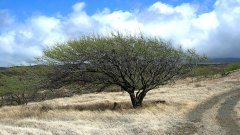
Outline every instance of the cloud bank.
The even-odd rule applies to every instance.
[[[200,53],[208,55],[210,57],[240,57],[240,31],[239,27],[240,17],[240,0],[217,0],[212,11],[199,14],[197,6],[187,3],[175,6],[170,5],[161,2],[157,2],[144,9],[137,9],[133,11],[111,11],[110,9],[106,8],[91,15],[87,14],[85,10],[88,6],[83,3],[77,3],[72,6],[72,12],[65,16],[59,14],[55,16],[38,15],[30,17],[22,22],[16,21],[14,17],[5,10],[0,10],[0,66],[8,66],[31,63],[34,58],[42,55],[42,50],[47,47],[53,45],[57,42],[62,42],[71,39],[78,38],[82,35],[96,33],[105,34],[111,31],[118,31],[135,33],[136,34],[140,32],[150,36],[159,36],[165,39],[170,40],[177,44],[181,44],[185,48],[195,48]]]

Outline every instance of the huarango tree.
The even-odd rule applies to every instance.
[[[158,38],[146,37],[142,35],[133,36],[131,35],[123,35],[119,33],[116,34],[112,34],[108,36],[84,36],[77,40],[71,40],[67,42],[58,44],[55,46],[44,51],[44,55],[41,59],[45,62],[53,66],[56,74],[50,78],[49,83],[53,86],[60,86],[75,82],[85,82],[103,87],[101,89],[114,85],[119,86],[125,91],[129,93],[133,108],[136,108],[142,106],[143,99],[149,91],[161,85],[164,85],[182,76],[190,71],[200,57],[192,50],[184,50],[180,48],[177,49],[173,47],[171,43]]]

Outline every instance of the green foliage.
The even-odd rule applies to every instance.
[[[211,77],[211,76],[219,74],[219,75],[223,75],[224,73],[224,69],[225,69],[227,65],[223,64],[202,64],[204,65],[199,65],[195,67],[192,71],[192,76],[198,76]]]
[[[90,84],[93,86],[100,86],[100,89],[106,88],[112,86],[117,86],[126,91],[130,94],[133,106],[137,106],[140,105],[147,92],[161,85],[163,85],[175,80],[177,78],[183,77],[184,74],[188,73],[197,63],[204,58],[200,56],[193,50],[185,50],[181,48],[177,48],[173,47],[172,43],[159,38],[146,37],[142,35],[123,35],[120,33],[113,33],[108,36],[101,36],[95,35],[82,37],[77,40],[72,40],[65,43],[58,44],[55,46],[44,51],[44,56],[40,60],[44,63],[53,65],[55,72],[55,76],[51,76],[48,82],[53,87],[57,87],[74,83],[84,82]]]
[[[14,93],[21,93],[23,92],[29,94],[33,92],[36,84],[38,84],[41,80],[46,79],[46,73],[50,70],[45,66],[32,66],[34,67],[26,66],[18,66],[16,67],[12,67],[8,68],[1,72],[0,73],[0,94],[3,94],[11,92]]]
[[[113,33],[109,36],[84,36],[77,40],[71,40],[64,43],[59,43],[55,46],[51,48],[46,49],[44,52],[44,57],[38,58],[39,62],[40,60],[49,64],[64,64],[69,63],[73,64],[85,61],[87,58],[96,56],[101,55],[111,54],[124,55],[128,55],[125,57],[132,57],[136,56],[147,57],[171,57],[180,56],[183,58],[194,61],[198,60],[197,61],[205,59],[205,57],[201,57],[196,54],[194,50],[187,50],[185,51],[181,48],[178,49],[173,47],[172,46],[171,42],[164,41],[163,39],[158,38],[144,37],[143,35],[137,36],[127,35],[129,36],[124,36],[119,33]]]
[[[71,40],[65,43],[59,44],[51,48],[49,48],[44,51],[44,56],[40,60],[45,63],[52,65],[64,65],[66,69],[59,69],[66,75],[72,73],[67,77],[73,79],[72,81],[85,81],[92,82],[93,79],[98,83],[110,83],[120,85],[126,85],[124,84],[118,84],[125,81],[129,83],[127,87],[133,87],[130,89],[141,89],[147,86],[143,85],[153,85],[149,83],[154,83],[163,81],[167,82],[171,78],[181,74],[180,72],[185,72],[189,68],[184,66],[190,63],[194,64],[203,58],[196,54],[194,50],[184,50],[181,48],[174,48],[171,43],[158,38],[146,37],[142,35],[137,36],[127,35],[126,36],[119,33],[113,33],[108,36],[86,36],[76,40]],[[84,79],[82,74],[85,69],[84,75]],[[61,76],[57,80],[63,79]],[[66,79],[60,83],[65,83]],[[97,77],[99,78],[91,78],[93,76]],[[156,77],[155,81],[151,80]],[[106,82],[102,81],[106,79]],[[70,68],[68,72],[68,68]]]
[[[194,76],[202,76],[206,77],[214,75],[220,73],[220,72],[212,68],[208,67],[197,67],[193,69],[192,74]]]
[[[224,73],[227,73],[234,70],[240,69],[240,63],[234,63],[236,64],[232,64],[226,65],[228,66],[224,68]]]

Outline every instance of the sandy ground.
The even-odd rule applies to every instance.
[[[162,135],[166,134],[179,135],[192,135],[190,134],[201,135],[203,134],[208,135],[234,135],[240,134],[240,85],[240,72],[235,72],[225,77],[207,78],[191,78],[179,81],[175,84],[166,86],[150,91],[144,100],[144,107],[140,109],[131,109],[130,100],[128,94],[123,92],[103,93],[98,93],[79,95],[72,97],[50,100],[38,103],[31,103],[26,106],[20,106],[4,107],[0,108],[0,134],[5,135],[20,134],[24,135],[28,134],[47,135],[90,135],[121,135],[125,134],[132,135],[143,135],[147,134],[154,135]],[[118,109],[112,110],[114,101],[118,103]],[[163,99],[166,103],[162,103]]]
[[[235,113],[236,111],[236,121],[239,126],[240,124],[240,100],[235,107],[234,110]]]

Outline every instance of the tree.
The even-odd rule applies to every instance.
[[[188,73],[200,58],[193,50],[184,50],[180,48],[174,48],[171,43],[158,38],[146,37],[142,35],[135,36],[129,35],[123,35],[119,33],[115,34],[114,33],[108,36],[84,36],[77,40],[73,40],[63,43],[59,43],[55,46],[44,51],[44,56],[40,58],[44,62],[50,65],[54,66],[54,73],[50,78],[48,82],[51,86],[56,87],[62,86],[74,82],[82,82],[94,85],[101,86],[100,90],[113,85],[119,86],[125,91],[129,93],[133,108],[141,107],[144,98],[149,91],[161,85],[164,85]]]

